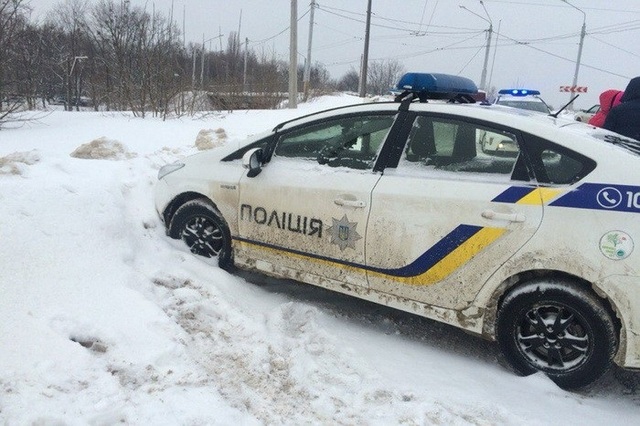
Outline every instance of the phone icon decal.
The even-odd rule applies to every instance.
[[[612,209],[618,206],[622,201],[622,195],[618,189],[611,187],[605,187],[600,190],[597,195],[597,201],[600,206],[606,209]]]

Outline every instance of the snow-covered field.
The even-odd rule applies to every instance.
[[[506,367],[495,345],[444,325],[309,286],[242,273],[232,275],[191,255],[180,243],[167,238],[153,206],[153,188],[158,167],[195,152],[199,132],[214,144],[233,143],[294,116],[336,105],[359,102],[357,98],[333,96],[302,105],[298,110],[239,111],[165,121],[134,118],[128,114],[54,111],[20,127],[0,129],[0,425],[165,425],[344,424],[349,425],[522,424],[640,425],[640,374],[614,369],[589,390],[571,393],[560,389],[544,376],[517,377]]]

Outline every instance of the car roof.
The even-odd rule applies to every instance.
[[[554,120],[563,120],[560,118],[556,119],[538,112],[517,109],[494,104],[483,103],[463,104],[456,104],[448,102],[433,101],[422,103],[415,102],[410,104],[409,111],[438,113],[455,115],[489,121],[515,127],[527,127],[533,125],[553,125]],[[319,121],[337,116],[370,112],[375,114],[392,113],[398,112],[401,104],[397,102],[374,102],[349,105],[322,111],[293,119],[282,123],[275,127],[274,131],[288,129],[314,121]],[[509,123],[521,122],[517,126],[513,126]],[[533,123],[528,120],[534,119]]]
[[[328,109],[295,118],[284,122],[277,125],[273,130],[277,131],[294,127],[314,121],[317,121],[330,118],[336,116],[361,113],[364,112],[382,113],[387,112],[397,112],[400,105],[400,103],[388,101],[390,102],[379,102],[356,104],[349,105]]]
[[[426,112],[438,114],[445,114],[462,118],[475,119],[499,126],[508,127],[536,135],[543,138],[554,141],[561,140],[565,146],[581,151],[585,148],[595,156],[602,145],[602,137],[593,137],[598,132],[608,132],[576,121],[569,117],[557,116],[549,114],[543,114],[539,112],[487,103],[460,104],[438,101],[431,101],[424,103],[414,102],[409,105],[408,112]],[[397,102],[368,102],[330,109],[307,115],[282,123],[275,127],[272,131],[279,131],[293,128],[316,121],[320,121],[343,115],[358,114],[369,112],[375,114],[398,113],[401,104]],[[594,146],[593,151],[586,146],[592,144],[586,140],[592,140]]]

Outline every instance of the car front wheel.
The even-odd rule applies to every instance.
[[[510,292],[504,299],[498,312],[497,325],[497,340],[506,359],[517,372],[523,375],[528,375],[539,371],[543,372],[559,386],[568,389],[584,387],[599,378],[610,366],[617,347],[616,329],[610,314],[597,297],[571,281],[563,280],[542,280],[529,283]]]
[[[226,223],[217,209],[205,200],[197,199],[186,202],[178,209],[170,221],[169,234],[172,238],[181,239],[194,254],[209,258],[218,258],[218,263],[221,268],[228,269],[232,266],[231,240],[230,233]]]

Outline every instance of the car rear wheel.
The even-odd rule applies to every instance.
[[[187,202],[178,208],[170,222],[169,234],[172,238],[181,239],[194,254],[209,258],[218,258],[218,263],[221,268],[229,269],[232,264],[231,238],[228,226],[217,209],[205,200],[201,199],[195,199]]]
[[[584,387],[599,378],[610,366],[617,347],[616,329],[611,315],[596,296],[575,283],[565,280],[543,280],[529,283],[514,290],[505,297],[498,312],[497,325],[497,340],[506,359],[517,372],[523,375],[528,375],[539,371],[543,372],[559,386],[568,389]]]

